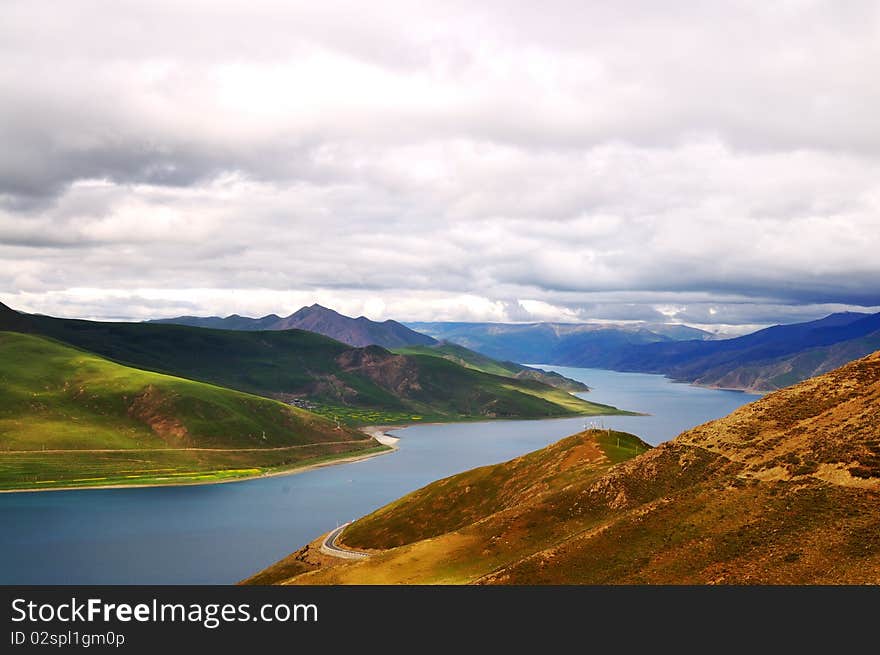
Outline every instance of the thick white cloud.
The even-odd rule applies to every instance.
[[[11,2],[0,9],[0,295],[23,309],[71,315],[138,318],[181,313],[283,313],[315,301],[376,318],[484,320],[675,320],[729,326],[808,318],[837,309],[880,306],[880,76],[880,14],[875,3],[798,2],[659,3],[417,3],[163,2]]]

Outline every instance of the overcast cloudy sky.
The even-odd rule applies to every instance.
[[[0,300],[20,309],[67,316],[135,319],[183,314],[284,314],[316,301],[354,315],[411,320],[669,320],[732,328],[817,317],[843,308],[879,310],[880,282],[880,2],[794,0],[717,2],[441,2],[83,1],[2,0],[0,21]]]

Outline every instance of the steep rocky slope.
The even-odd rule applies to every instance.
[[[880,352],[835,370],[769,395],[721,419],[699,426],[660,446],[603,471],[596,471],[594,453],[602,433],[587,432],[498,467],[479,489],[472,482],[475,470],[432,484],[356,522],[342,534],[341,544],[374,553],[368,560],[351,562],[309,560],[308,550],[299,552],[301,572],[286,581],[294,583],[482,583],[505,584],[657,583],[880,584]],[[577,474],[563,483],[534,487],[509,503],[487,503],[486,497],[503,496],[506,477],[532,462],[543,462],[562,445],[579,455],[580,468],[558,463],[551,473],[534,468],[535,478],[555,479],[574,469]]]

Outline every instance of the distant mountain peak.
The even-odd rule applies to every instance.
[[[296,329],[318,333],[356,347],[375,345],[387,348],[395,348],[416,345],[431,345],[437,342],[431,337],[415,331],[396,321],[388,320],[377,322],[363,316],[355,318],[346,316],[333,309],[314,303],[309,306],[304,306],[284,318],[272,313],[259,319],[243,317],[235,313],[223,319],[219,318],[180,317],[169,319],[163,319],[158,322],[222,329],[252,331],[272,331]]]
[[[354,346],[377,345],[388,348],[393,348],[411,345],[430,345],[436,342],[433,338],[415,331],[393,320],[387,320],[380,323],[363,316],[353,318],[315,303],[308,307],[304,307],[280,322],[274,329],[287,329],[296,328],[316,332]]]
[[[308,309],[314,311],[327,313],[335,315],[343,315],[333,309],[325,306],[318,303],[314,303],[307,307],[303,307],[300,311]]]
[[[289,319],[292,318],[300,318],[306,316],[313,315],[338,316],[343,316],[336,311],[330,308],[324,306],[314,302],[312,305],[302,307],[297,310],[288,316],[283,318]]]

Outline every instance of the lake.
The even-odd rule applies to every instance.
[[[269,565],[342,522],[353,520],[427,483],[473,467],[503,461],[541,447],[581,430],[591,422],[634,433],[655,445],[705,421],[723,416],[758,396],[746,393],[699,388],[669,381],[662,376],[565,367],[542,366],[587,383],[592,389],[584,398],[649,415],[633,417],[570,418],[541,421],[508,421],[414,426],[392,432],[400,438],[398,452],[367,460],[289,475],[217,485],[0,494],[0,584],[231,584]]]

